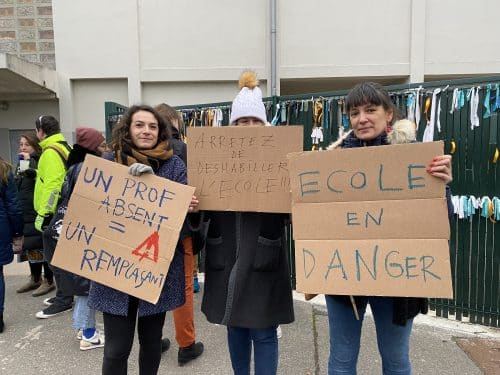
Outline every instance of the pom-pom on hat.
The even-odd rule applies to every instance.
[[[239,82],[239,86],[241,89],[233,101],[231,109],[230,124],[234,123],[239,119],[245,117],[254,117],[260,120],[265,124],[267,123],[267,118],[265,108],[262,99],[262,93],[259,87],[258,88],[259,82],[254,71],[244,71],[240,77]]]
[[[77,144],[91,151],[96,151],[98,147],[105,139],[101,132],[93,128],[84,127],[76,128],[76,144]]]

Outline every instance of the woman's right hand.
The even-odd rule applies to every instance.
[[[18,156],[22,157],[22,160],[30,160],[30,154],[26,152],[20,152],[19,151]]]
[[[188,212],[198,212],[199,210],[198,205],[199,207],[199,201],[195,195],[193,195],[189,206]]]
[[[428,165],[427,172],[433,176],[442,179],[447,185],[453,180],[451,163],[452,159],[451,155],[439,155],[434,158],[432,162]]]
[[[23,250],[24,238],[24,236],[16,236],[18,237],[14,237],[12,242],[12,246],[14,254],[21,254]]]

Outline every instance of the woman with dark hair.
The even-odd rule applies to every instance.
[[[376,328],[378,346],[382,359],[383,375],[393,374],[408,375],[412,373],[409,355],[410,336],[414,317],[420,313],[427,313],[428,301],[423,298],[365,296],[352,297],[359,319],[356,316],[349,296],[326,295],[330,335],[330,351],[328,367],[328,374],[356,374],[356,368],[360,346],[360,339],[363,319],[368,302],[370,304]],[[345,136],[330,147],[352,148],[380,146],[389,144],[388,131],[396,119],[396,110],[387,93],[380,84],[368,82],[359,84],[350,91],[346,99],[346,108],[352,128]],[[432,160],[426,172],[448,184],[452,181],[451,155],[439,155]],[[448,203],[448,216],[451,221],[453,215],[450,192],[447,187],[446,192]]]
[[[11,165],[0,158],[0,228],[2,228],[0,232],[0,333],[4,332],[4,321],[3,317],[5,294],[5,282],[3,274],[3,266],[12,262],[13,258],[13,250],[17,251],[22,248],[22,239],[24,222],[22,209],[19,203]]]
[[[92,281],[89,296],[89,307],[103,312],[105,339],[102,373],[106,375],[110,374],[118,375],[127,373],[127,364],[134,338],[134,333],[137,319],[139,343],[139,374],[144,375],[156,374],[160,365],[161,354],[162,330],[166,313],[184,304],[185,298],[184,272],[182,243],[179,241],[169,268],[166,280],[158,301],[155,305],[127,294]],[[170,133],[166,123],[154,109],[148,106],[142,105],[131,107],[123,116],[119,124],[113,129],[112,142],[113,153],[110,158],[114,161],[129,167],[129,173],[135,176],[139,176],[144,173],[153,173],[158,176],[183,184],[187,184],[186,168],[181,159],[175,155],[169,144]]]
[[[35,229],[35,219],[37,214],[33,205],[33,201],[38,161],[42,151],[37,138],[34,134],[22,134],[19,139],[19,161],[16,171],[15,177],[18,193],[18,198],[22,205],[24,217],[24,240],[23,251],[19,257],[20,261],[28,260],[30,269],[30,276],[28,282],[16,290],[17,293],[24,293],[33,290],[33,297],[44,295],[55,289],[53,273],[48,264],[44,259],[42,236],[40,232]],[[42,280],[42,267],[44,272],[44,277]]]

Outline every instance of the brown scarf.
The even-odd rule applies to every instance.
[[[128,166],[138,162],[152,167],[155,172],[158,171],[162,163],[170,158],[173,154],[173,149],[167,140],[158,143],[155,148],[148,150],[139,150],[133,147],[128,143],[124,142],[120,144],[116,152],[117,162]]]

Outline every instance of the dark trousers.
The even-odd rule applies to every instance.
[[[50,285],[53,281],[54,280],[53,273],[48,264],[45,260],[44,262],[36,262],[38,263],[29,262],[30,272],[33,277],[35,282],[39,282],[41,280],[42,274],[42,267],[43,269],[45,278],[46,278]]]
[[[103,313],[105,337],[104,357],[102,371],[102,375],[126,375],[128,358],[133,344],[139,299],[129,296],[129,307],[127,316],[121,316],[107,313]],[[160,364],[161,356],[161,345],[162,331],[166,313],[156,314],[137,318],[139,345],[139,375],[156,375]]]
[[[44,255],[51,269],[52,269],[57,288],[56,293],[56,298],[53,304],[60,306],[71,306],[73,301],[73,295],[66,295],[61,292],[61,280],[62,278],[57,268],[50,265],[57,243],[57,241],[53,238],[48,230],[45,230],[42,235],[44,251]]]

